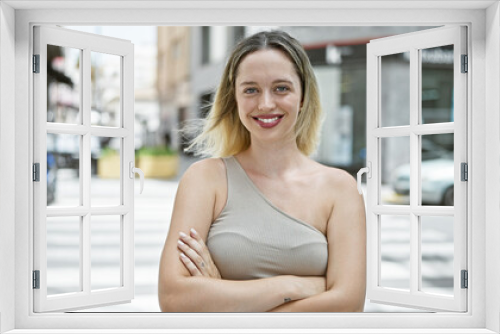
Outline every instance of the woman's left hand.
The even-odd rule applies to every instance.
[[[191,228],[190,235],[180,232],[180,237],[178,241],[178,248],[180,252],[180,260],[188,270],[191,276],[202,276],[221,279],[220,272],[213,261],[208,249],[203,240],[195,230]]]

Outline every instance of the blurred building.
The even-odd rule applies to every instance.
[[[158,131],[162,144],[168,145],[174,148],[179,149],[182,144],[180,141],[180,136],[177,131],[183,122],[189,118],[196,117],[189,114],[190,109],[194,102],[192,93],[191,72],[191,60],[193,56],[191,41],[192,28],[183,26],[162,26],[158,28],[157,57],[158,64],[157,71],[157,83],[158,101],[160,109],[160,122]]]
[[[135,114],[135,143],[136,149],[146,146],[154,146],[162,144],[158,134],[160,125],[160,108],[158,104],[159,95],[156,88],[157,76],[158,75],[156,59],[157,51],[156,45],[147,43],[136,44],[134,48],[135,57],[134,66],[134,82],[135,102],[134,106]]]

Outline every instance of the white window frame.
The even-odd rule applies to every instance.
[[[0,167],[0,217],[14,218],[0,223],[0,260],[3,268],[0,277],[0,293],[1,331],[16,329],[11,333],[38,333],[37,329],[62,329],[59,333],[71,333],[71,329],[90,328],[95,332],[111,333],[113,329],[127,329],[128,334],[140,325],[145,327],[137,333],[145,333],[147,328],[153,329],[172,328],[157,332],[173,333],[175,328],[219,328],[233,333],[235,328],[266,328],[252,332],[293,332],[279,328],[304,328],[298,332],[335,333],[354,326],[358,331],[351,329],[351,333],[416,333],[410,328],[419,328],[421,333],[492,333],[500,331],[500,262],[500,249],[498,160],[500,149],[498,134],[499,127],[500,87],[500,15],[497,1],[434,1],[430,2],[406,1],[391,2],[383,1],[344,1],[318,2],[310,1],[198,2],[182,1],[148,2],[69,1],[61,2],[4,0],[0,5],[0,63],[1,75],[0,145],[2,160]],[[208,314],[34,314],[31,284],[33,211],[31,174],[32,138],[32,98],[31,65],[32,27],[37,24],[88,25],[270,25],[423,25],[434,26],[448,24],[466,25],[469,29],[469,99],[468,130],[471,135],[468,145],[469,161],[468,220],[469,280],[468,298],[469,305],[467,313],[391,314]],[[9,206],[11,194],[15,194],[14,209]],[[126,5],[133,9],[102,9]],[[8,147],[15,141],[15,148]],[[10,68],[15,63],[15,72]],[[5,157],[12,160],[3,162]],[[10,260],[14,253],[15,261]]]
[[[371,167],[367,181],[367,252],[368,256],[367,277],[367,298],[374,302],[382,302],[405,306],[407,305],[428,310],[443,310],[463,312],[467,309],[467,289],[461,288],[461,270],[467,270],[466,228],[467,202],[466,192],[468,182],[462,182],[460,173],[461,163],[467,163],[467,131],[466,127],[467,103],[467,73],[462,73],[461,64],[461,56],[467,54],[466,28],[457,24],[383,38],[372,41],[367,45],[367,165]],[[444,216],[453,218],[453,296],[446,296],[429,293],[422,289],[421,226],[420,219],[425,216]],[[453,45],[454,122],[421,124],[422,114],[421,100],[422,80],[421,50],[447,45]],[[421,139],[424,134],[446,134],[453,135],[454,147],[454,206],[422,206],[420,197],[422,184],[421,175]],[[380,254],[382,233],[381,218],[388,215],[402,215],[409,218],[409,290],[388,288],[381,285],[382,259]],[[392,126],[385,126],[381,123],[383,110],[381,99],[382,83],[382,57],[409,52],[409,121],[408,125]],[[381,203],[381,158],[384,153],[381,146],[381,141],[391,137],[408,139],[410,154],[410,201],[408,205],[389,205]]]
[[[34,32],[34,53],[39,55],[39,73],[33,76],[34,86],[34,161],[40,164],[40,181],[33,184],[34,216],[34,270],[38,270],[40,275],[39,288],[34,290],[34,308],[36,312],[80,309],[89,307],[130,302],[134,296],[134,181],[130,176],[130,169],[134,168],[134,59],[134,46],[129,41],[62,28],[46,26],[36,26]],[[82,119],[79,124],[47,123],[47,45],[52,45],[79,50],[81,62],[80,77],[80,113]],[[49,269],[47,265],[47,221],[49,217],[69,217],[80,220],[79,242],[80,252],[79,265],[80,273],[79,292],[48,295],[47,280]],[[80,202],[76,207],[47,207],[46,193],[47,189],[46,164],[47,148],[46,139],[48,134],[69,134],[81,137],[79,145],[79,160]],[[92,273],[91,256],[91,233],[92,218],[105,215],[112,215],[119,218],[120,258],[119,268],[120,286],[101,290],[92,290],[91,277]],[[91,57],[92,52],[111,55],[119,59],[120,73],[120,93],[119,124],[114,127],[91,125]],[[95,207],[91,203],[91,136],[111,137],[120,139],[119,155],[120,159],[120,192],[119,205]]]

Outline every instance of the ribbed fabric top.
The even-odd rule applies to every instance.
[[[223,279],[242,280],[255,279],[279,275],[322,276],[326,274],[328,255],[327,239],[323,233],[314,227],[285,213],[272,204],[259,190],[236,159],[232,156],[223,159],[225,163],[227,172],[228,197],[226,205],[219,216],[211,225],[207,239],[207,246],[218,269]]]

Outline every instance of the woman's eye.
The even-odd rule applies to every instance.
[[[248,88],[244,90],[244,93],[248,94],[252,94],[256,92],[257,90],[254,88]]]
[[[290,89],[286,86],[278,86],[277,88],[276,86],[276,91],[281,92],[285,92],[289,90]]]

